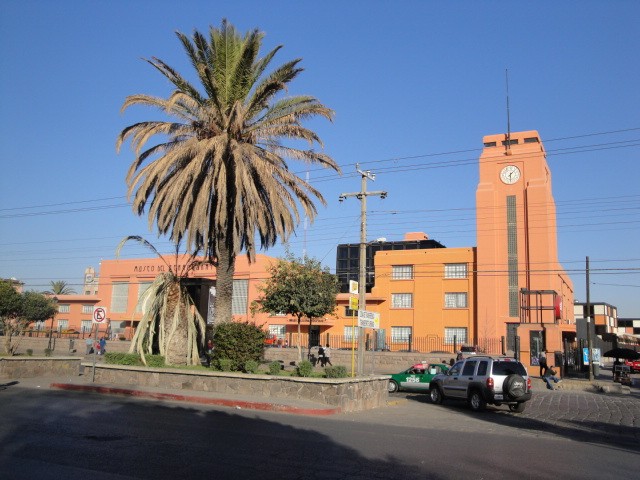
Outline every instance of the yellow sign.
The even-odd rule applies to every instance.
[[[352,310],[358,310],[359,302],[359,300],[357,296],[350,296],[349,299],[349,308]]]

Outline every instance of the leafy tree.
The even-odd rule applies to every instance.
[[[230,321],[235,259],[244,249],[251,262],[255,259],[257,241],[265,249],[275,245],[278,238],[287,239],[300,221],[299,206],[311,220],[316,216],[314,198],[325,204],[321,193],[290,170],[286,159],[298,160],[339,171],[339,167],[329,156],[314,150],[312,146],[323,144],[315,132],[302,126],[302,121],[318,116],[331,120],[334,112],[311,96],[283,96],[289,84],[303,70],[299,66],[300,59],[291,60],[265,74],[280,45],[262,57],[258,57],[264,34],[255,29],[242,36],[224,19],[220,28],[210,27],[208,36],[196,30],[190,38],[182,33],[176,32],[201,85],[196,86],[163,61],[155,57],[146,60],[174,85],[168,99],[141,94],[129,96],[123,104],[122,111],[136,104],[161,109],[172,121],[144,121],[125,128],[118,136],[117,151],[129,139],[136,156],[127,173],[128,195],[133,197],[133,210],[142,216],[147,206],[150,229],[155,222],[159,235],[167,234],[176,245],[185,239],[188,252],[202,252],[217,268],[215,309],[217,322]],[[295,140],[307,141],[309,149],[295,148]]]
[[[57,311],[57,303],[55,299],[46,296],[40,293],[29,291],[22,294],[18,293],[9,282],[4,281],[0,281],[0,328],[4,335],[4,349],[7,354],[12,355],[15,353],[19,345],[19,335],[31,322],[42,321],[53,317]]]
[[[145,354],[158,353],[164,357],[167,365],[194,365],[199,363],[199,347],[203,344],[205,326],[205,322],[196,307],[185,285],[189,271],[203,263],[191,256],[181,269],[178,268],[178,255],[176,246],[175,265],[170,265],[151,243],[138,236],[128,236],[121,241],[116,251],[117,257],[125,243],[132,240],[138,242],[152,250],[166,264],[167,272],[160,273],[138,301],[144,306],[143,315],[136,329],[130,348],[130,353],[140,353],[142,361],[146,365]]]
[[[282,313],[297,317],[298,333],[300,337],[301,321],[303,317],[308,318],[310,328],[314,318],[318,318],[328,314],[333,314],[336,307],[336,296],[339,290],[337,277],[329,273],[329,269],[321,265],[320,261],[309,257],[297,258],[288,253],[285,259],[278,259],[276,263],[268,267],[269,278],[259,288],[262,296],[253,304],[252,308],[263,312]],[[302,349],[298,341],[298,351],[300,360],[302,360]]]
[[[42,293],[52,295],[67,295],[74,294],[77,292],[72,288],[64,281],[51,281],[51,290],[46,291]]]

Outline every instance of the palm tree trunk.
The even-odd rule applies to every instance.
[[[217,264],[216,281],[215,312],[215,323],[228,322],[232,320],[233,279],[235,270],[235,255],[231,251],[224,243],[224,241],[219,241],[219,255]]]
[[[180,282],[176,282],[171,288],[167,301],[168,306],[167,310],[167,314],[163,319],[163,324],[165,344],[165,362],[170,365],[185,365],[189,364],[188,334],[187,317],[184,305],[180,300],[181,292]]]

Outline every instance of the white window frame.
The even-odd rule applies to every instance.
[[[92,320],[82,320],[81,323],[81,332],[83,333],[87,333],[92,331]]]
[[[138,313],[144,313],[143,310],[143,303],[140,301],[142,297],[145,293],[151,286],[154,282],[140,282],[138,286],[138,294],[135,312]]]
[[[358,327],[348,326],[344,326],[343,329],[343,338],[345,342],[353,342],[355,339],[357,342],[359,332],[359,328]]]
[[[83,304],[82,307],[82,313],[85,314],[93,314],[94,308],[94,306],[92,305]]]
[[[468,278],[468,267],[467,263],[450,263],[445,265],[444,278],[453,279]]]
[[[444,308],[450,309],[463,308],[468,308],[468,292],[446,292],[444,299]]]
[[[70,311],[70,304],[59,304],[58,308],[58,312],[61,313],[69,313]]]
[[[391,293],[391,309],[404,309],[413,308],[413,293]]]
[[[410,280],[414,278],[414,265],[392,265],[392,280]]]
[[[412,327],[408,326],[391,326],[391,343],[408,343],[411,337],[412,333]]]
[[[444,332],[444,342],[448,345],[453,344],[454,336],[456,336],[456,341],[458,345],[466,344],[468,337],[468,332],[466,327],[445,327]]]
[[[57,327],[58,331],[60,331],[68,329],[69,325],[69,320],[67,319],[57,319]]]
[[[271,337],[275,336],[275,337],[280,339],[284,339],[286,335],[286,325],[274,324],[270,325],[269,326],[269,336]]]
[[[232,308],[232,315],[246,315],[248,311],[248,280],[244,279],[237,279],[233,281]]]

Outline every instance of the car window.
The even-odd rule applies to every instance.
[[[487,373],[488,366],[488,362],[486,361],[481,361],[479,364],[477,374],[479,376],[485,376]]]
[[[464,362],[456,362],[449,371],[449,374],[452,375],[457,375],[459,374],[461,369]]]
[[[473,375],[475,370],[475,367],[477,362],[475,361],[467,361],[464,366],[463,370],[462,375]]]
[[[514,361],[501,361],[497,360],[493,362],[493,375],[506,375],[517,374],[525,377],[527,373],[524,367],[520,362]]]

